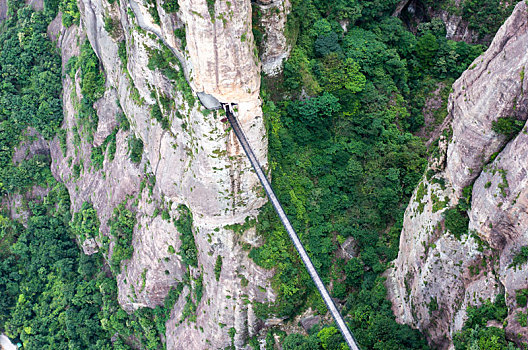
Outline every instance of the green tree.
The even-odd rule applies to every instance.
[[[339,43],[339,38],[336,32],[331,32],[327,34],[319,35],[315,41],[314,45],[314,49],[316,53],[319,57],[324,57],[330,54],[339,54],[343,51]]]
[[[329,92],[333,92],[345,89],[353,93],[361,92],[365,88],[366,78],[360,71],[360,65],[350,58],[347,58],[344,62],[335,54],[330,54],[325,58],[324,63],[323,87]]]
[[[319,331],[317,335],[321,342],[321,345],[324,350],[346,350],[348,347],[343,343],[341,335],[335,327],[327,327]]]
[[[469,219],[466,213],[462,211],[457,207],[449,209],[444,212],[445,222],[445,226],[456,238],[460,239],[462,235],[467,234],[468,230]]]
[[[492,122],[492,130],[497,133],[508,136],[510,139],[517,135],[523,128],[526,122],[526,121],[522,120],[518,120],[514,118],[510,117],[501,117],[497,120]]]
[[[418,56],[422,62],[426,66],[433,66],[434,62],[433,60],[437,53],[439,49],[439,45],[436,37],[433,33],[429,32],[421,36],[418,40],[416,47],[416,51]]]

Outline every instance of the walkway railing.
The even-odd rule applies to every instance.
[[[224,109],[226,110],[227,118],[231,125],[235,134],[254,169],[271,202],[292,241],[309,273],[312,279],[319,291],[328,309],[335,320],[338,327],[351,350],[359,350],[357,343],[332,299],[329,293],[324,285],[308,255],[290,222],[261,167],[248,142],[246,137],[235,116],[230,105],[224,105]]]

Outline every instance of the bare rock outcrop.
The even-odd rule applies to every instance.
[[[7,0],[0,0],[0,23],[4,20],[6,19],[7,13]]]
[[[512,15],[500,29],[488,50],[473,62],[471,66],[454,84],[448,108],[452,132],[447,148],[437,159],[430,161],[436,173],[428,172],[416,190],[406,211],[400,242],[399,254],[388,274],[389,295],[398,321],[409,324],[423,331],[431,342],[440,348],[449,348],[454,333],[461,329],[466,319],[466,307],[479,305],[485,300],[493,300],[498,294],[506,292],[509,317],[506,331],[515,341],[527,341],[528,332],[519,325],[515,318],[519,310],[514,299],[517,290],[528,288],[528,268],[523,265],[512,267],[513,258],[528,241],[526,210],[526,182],[528,151],[528,141],[525,128],[513,140],[492,130],[493,123],[500,118],[514,118],[525,121],[528,117],[528,83],[523,77],[528,65],[528,5],[523,1],[518,3]],[[468,233],[457,238],[445,228],[445,211],[456,206],[463,195],[463,189],[473,184]]]
[[[292,46],[287,37],[287,18],[292,6],[290,0],[277,0],[275,1],[265,1],[257,2],[257,11],[259,11],[260,26],[263,28],[263,37],[261,47],[260,57],[262,64],[262,69],[265,74],[272,76],[279,74],[282,70],[282,64],[289,56]]]
[[[213,95],[222,102],[242,102],[251,101],[258,97],[260,86],[260,63],[256,54],[251,26],[251,3],[247,0],[235,0],[231,2],[217,1],[211,3],[205,0],[184,0],[179,2],[181,7],[182,19],[186,23],[187,45],[193,68],[193,82],[197,90]]]
[[[495,251],[499,252],[496,270],[498,277],[507,297],[508,315],[506,331],[512,340],[525,342],[528,338],[528,330],[520,325],[518,318],[520,312],[526,313],[526,307],[519,305],[516,301],[516,295],[524,289],[528,288],[528,267],[523,264],[515,264],[514,259],[520,252],[522,248],[528,246],[528,161],[528,136],[526,128],[511,142],[507,145],[494,162],[485,167],[473,187],[473,197],[472,208],[469,214],[470,218],[469,229],[477,232]]]
[[[255,45],[252,30],[252,9],[250,0],[237,0],[230,2],[217,1],[212,3],[205,0],[181,0],[180,5],[182,22],[185,23],[187,43],[187,50],[189,54],[191,69],[191,83],[195,90],[212,95],[221,102],[238,104],[238,111],[239,119],[253,148],[256,155],[264,167],[267,163],[267,149],[262,141],[265,136],[260,99],[260,71],[261,65]],[[242,180],[241,184],[247,184],[251,188],[257,185],[257,178],[249,176],[246,183]]]
[[[453,120],[453,139],[449,146],[447,154],[448,160],[446,168],[446,175],[457,193],[475,179],[493,154],[501,149],[506,141],[506,136],[501,136],[492,131],[492,123],[500,117],[513,117],[517,119],[526,119],[528,110],[528,99],[525,95],[528,81],[524,80],[524,71],[528,64],[528,56],[525,45],[528,41],[528,21],[526,17],[526,4],[521,2],[516,8],[515,12],[499,30],[495,38],[486,53],[477,59],[463,75],[453,85],[454,93],[450,96],[449,107]]]

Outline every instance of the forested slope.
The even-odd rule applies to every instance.
[[[325,307],[270,204],[264,205],[262,193],[220,112],[206,111],[195,100],[191,88],[202,89],[239,104],[242,124],[264,164],[268,145],[269,168],[274,188],[313,260],[363,349],[429,349],[426,338],[418,331],[396,322],[386,290],[384,273],[397,256],[404,212],[426,170],[427,160],[438,155],[440,136],[448,137],[447,99],[453,83],[481,53],[512,7],[493,7],[484,1],[466,1],[453,9],[447,2],[322,0],[264,1],[252,5],[252,23],[248,22],[251,2],[200,1],[194,8],[187,2],[62,1],[44,1],[44,10],[36,12],[21,1],[9,1],[8,17],[0,24],[0,163],[1,214],[0,219],[0,329],[27,349],[176,349],[225,348],[344,349],[341,337],[326,315]],[[483,309],[473,308],[469,328],[457,338],[456,349],[466,349],[478,342],[482,348],[508,349],[504,331],[472,331],[487,314],[505,312],[501,299]],[[455,12],[475,34],[470,42],[448,40],[449,28],[438,17],[441,10]],[[207,33],[207,43],[236,53],[217,58],[212,50],[200,56],[198,32]],[[409,5],[427,7],[427,15],[409,21]],[[263,74],[259,102],[259,57],[274,68]],[[494,20],[479,28],[476,23],[491,14]],[[298,327],[300,320],[311,319],[315,326]],[[239,59],[251,59],[243,65],[234,67]],[[448,203],[438,200],[434,204],[443,209]],[[281,70],[275,69],[287,55]]]
[[[179,291],[175,289],[167,299],[166,307],[140,309],[136,314],[127,315],[117,303],[116,281],[100,254],[88,256],[82,253],[73,237],[83,231],[80,237],[98,235],[99,223],[93,209],[88,205],[72,219],[69,194],[65,186],[54,179],[49,168],[51,161],[47,144],[57,133],[63,118],[61,95],[61,61],[56,47],[47,37],[47,26],[56,13],[51,9],[41,12],[35,12],[21,2],[11,1],[9,5],[10,17],[2,24],[0,64],[2,83],[0,94],[2,141],[1,191],[4,199],[1,218],[0,245],[0,327],[11,339],[19,339],[26,349],[128,349],[139,347],[154,349],[163,347],[159,334],[165,333],[165,322]],[[126,212],[116,213],[120,220],[114,227],[131,229],[134,225],[121,219]]]
[[[294,2],[287,33],[296,39],[290,57],[285,64],[283,76],[264,78],[264,110],[269,132],[269,146],[274,186],[321,273],[332,287],[333,296],[342,301],[353,332],[361,345],[367,349],[426,348],[423,338],[408,327],[397,324],[386,296],[383,273],[397,255],[403,214],[411,195],[424,173],[428,157],[435,157],[440,135],[449,135],[450,129],[443,126],[447,112],[447,99],[451,85],[484,50],[485,46],[447,40],[445,24],[438,19],[418,24],[413,34],[400,19],[392,16],[396,2],[340,2],[304,1]],[[277,267],[273,286],[280,291],[276,304],[270,308],[262,307],[261,312],[290,316],[306,306],[324,313],[324,307],[268,204],[257,227],[266,240],[265,245],[250,252],[256,261],[267,267]],[[293,334],[284,338],[283,345],[286,349],[340,348],[338,330],[313,327],[307,339]],[[482,343],[496,336],[504,343],[504,334],[482,334]],[[509,12],[505,10],[494,17],[502,22]],[[448,205],[438,200],[438,207]],[[498,30],[495,26],[485,31]]]

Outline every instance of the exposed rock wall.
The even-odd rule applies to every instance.
[[[490,47],[455,83],[449,101],[449,117],[452,121],[452,137],[447,147],[440,147],[440,156],[430,164],[439,170],[434,176],[425,177],[415,192],[406,211],[400,243],[400,251],[392,269],[387,272],[389,293],[397,319],[422,330],[432,342],[441,348],[450,347],[452,334],[461,329],[466,318],[467,305],[480,305],[483,300],[495,298],[499,293],[506,292],[509,313],[506,331],[516,340],[527,341],[528,331],[520,326],[514,318],[519,310],[515,302],[515,291],[528,287],[528,267],[523,265],[515,269],[508,267],[521,247],[528,244],[528,222],[525,217],[527,201],[526,182],[528,151],[526,128],[509,143],[506,136],[498,134],[492,130],[493,121],[501,117],[513,117],[523,120],[528,119],[528,83],[523,74],[528,67],[528,5],[523,1],[518,3],[512,15],[500,29]],[[445,229],[443,212],[458,203],[464,188],[473,184],[469,226],[469,234],[457,239]]]
[[[260,89],[260,63],[251,28],[252,20],[251,2],[247,0],[223,1],[216,1],[209,3],[205,0],[183,0],[179,2],[181,11],[181,18],[185,25],[187,37],[187,49],[192,69],[191,81],[196,91],[202,91],[215,97],[221,102],[239,104],[239,119],[242,124],[258,158],[264,167],[267,163],[267,149],[263,140],[265,133],[262,117],[261,102],[259,97]],[[257,176],[251,176],[241,184],[247,184],[251,188],[257,185]]]
[[[259,12],[260,25],[263,29],[263,37],[261,47],[260,57],[262,62],[262,69],[265,74],[272,76],[279,74],[282,70],[282,64],[289,56],[292,46],[287,36],[287,18],[291,10],[291,5],[290,0],[266,0],[255,3]]]
[[[478,58],[453,86],[454,93],[450,97],[450,112],[453,117],[453,139],[449,146],[447,154],[446,175],[458,193],[476,178],[493,153],[497,152],[504,145],[506,137],[498,135],[491,130],[493,121],[501,117],[513,117],[521,119],[527,119],[528,103],[525,94],[527,83],[524,79],[524,70],[528,63],[528,55],[525,44],[528,43],[528,21],[525,11],[526,4],[521,3],[517,6],[516,11],[498,31],[495,38],[485,54]]]
[[[73,80],[65,74],[63,95],[67,151],[64,155],[57,139],[51,146],[53,175],[65,183],[71,195],[73,212],[78,211],[84,201],[92,202],[100,217],[102,234],[109,235],[108,220],[112,217],[113,209],[124,201],[136,212],[137,223],[134,229],[132,258],[124,262],[118,280],[119,302],[126,310],[161,305],[171,287],[184,280],[188,281],[167,322],[166,342],[168,349],[214,349],[229,346],[232,341],[228,333],[231,328],[235,328],[234,344],[241,347],[245,338],[255,334],[260,328],[251,303],[271,301],[274,297],[270,284],[271,272],[258,268],[249,257],[247,247],[261,243],[253,227],[239,233],[225,226],[244,223],[247,218],[255,218],[259,209],[266,201],[257,179],[230,129],[218,113],[205,111],[197,101],[189,100],[178,87],[159,71],[148,69],[149,50],[160,48],[160,42],[169,47],[180,60],[185,74],[194,90],[212,94],[223,102],[237,103],[241,124],[262,164],[267,165],[267,145],[259,98],[260,66],[251,29],[251,5],[249,0],[216,1],[212,20],[205,0],[179,0],[180,12],[168,15],[157,2],[160,24],[156,24],[148,10],[148,4],[136,1],[108,3],[104,0],[81,0],[79,4],[82,25],[63,28],[58,17],[50,26],[49,33],[61,49],[64,67],[71,56],[79,55],[79,46],[87,38],[104,67],[107,92],[95,105],[100,120],[92,143],[83,138],[78,144],[75,133],[84,135],[77,117],[81,89],[79,72]],[[180,246],[179,233],[173,222],[179,218],[179,205],[186,205],[193,215],[193,232],[197,250],[198,267],[187,267],[178,254],[171,253],[171,246],[177,253]],[[117,132],[115,160],[111,161],[106,157],[101,170],[93,168],[90,158],[93,147],[100,146],[117,124],[122,111],[132,126],[129,132],[121,129]],[[175,107],[167,113],[171,125],[166,129],[149,114],[159,95],[175,101]],[[133,134],[144,141],[144,151],[140,165],[129,160],[128,140]],[[195,320],[181,316],[187,304],[187,294],[197,307]],[[125,68],[118,55],[118,44],[123,40],[129,60]],[[186,28],[186,49],[174,34],[174,28]],[[111,33],[106,32],[104,21],[110,17],[118,27]],[[93,252],[103,242],[98,238],[84,247],[87,252]],[[218,255],[222,257],[222,268],[217,279],[214,273]],[[196,294],[199,279],[203,279],[203,296],[197,301]],[[77,163],[83,169],[78,177],[74,176],[73,167]],[[166,209],[172,218],[165,220],[158,213]]]
[[[181,7],[182,19],[186,24],[187,40],[187,46],[193,69],[193,81],[198,91],[203,91],[216,97],[222,102],[243,102],[250,101],[258,97],[260,86],[260,64],[254,42],[251,27],[251,2],[246,0],[235,0],[230,2],[213,1],[214,7],[205,0],[184,0],[179,2]]]
[[[4,20],[6,19],[7,11],[7,0],[0,0],[0,23]]]
[[[7,18],[8,6],[8,0],[0,0],[0,23],[1,23]],[[44,8],[44,4],[43,0],[25,0],[26,4],[30,5],[34,10],[38,11],[43,9]]]

